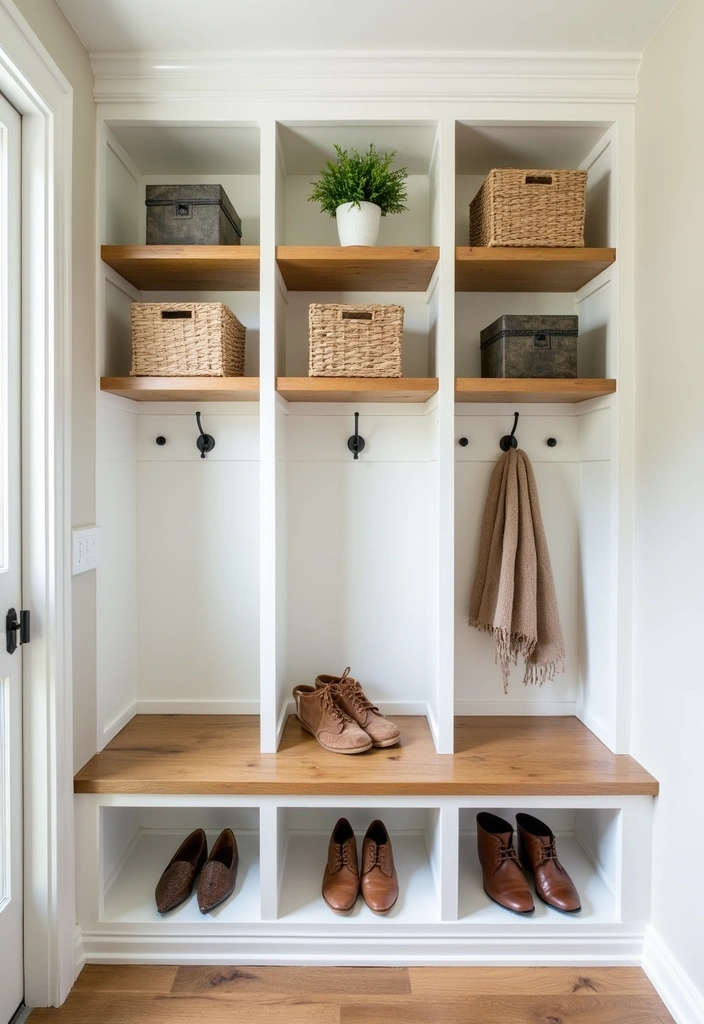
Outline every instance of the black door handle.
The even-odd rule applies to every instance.
[[[10,608],[7,613],[6,618],[6,647],[7,653],[12,654],[17,648],[17,634],[19,631],[19,645],[30,643],[30,611],[21,609],[18,620],[16,609]]]

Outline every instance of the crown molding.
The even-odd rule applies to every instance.
[[[95,99],[100,103],[171,101],[198,98],[259,101],[288,99],[416,101],[491,100],[563,101],[590,100],[605,103],[631,103],[635,101],[640,54],[557,53],[389,52],[297,52],[221,53],[95,53],[90,56],[95,78]]]

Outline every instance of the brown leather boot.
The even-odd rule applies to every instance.
[[[324,873],[322,888],[322,895],[327,905],[337,914],[349,914],[353,908],[360,891],[360,882],[356,842],[353,830],[348,820],[340,817],[335,826],[329,842],[327,863]]]
[[[399,892],[398,880],[394,864],[390,839],[383,823],[377,819],[371,823],[364,837],[362,849],[362,870],[361,887],[363,898],[371,910],[379,914],[387,913],[396,903]]]
[[[383,748],[395,745],[400,739],[400,729],[393,723],[389,721],[367,697],[358,681],[349,676],[350,669],[348,666],[340,677],[324,674],[318,675],[315,682],[316,688],[331,686],[335,703],[369,735],[375,748]]]
[[[335,703],[330,686],[325,686],[317,689],[311,686],[299,685],[292,690],[296,703],[297,716],[303,728],[314,735],[320,745],[328,751],[344,754],[355,754],[369,750],[372,746],[372,738]]]
[[[482,869],[484,890],[491,899],[507,909],[519,913],[528,913],[534,910],[533,900],[513,846],[513,829],[509,822],[489,812],[479,812],[477,816],[477,832],[478,854]]]
[[[518,813],[516,816],[520,859],[525,869],[532,873],[537,895],[547,904],[563,912],[575,912],[581,909],[580,897],[572,881],[557,857],[554,835],[547,825],[530,814]]]

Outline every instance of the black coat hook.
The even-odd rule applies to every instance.
[[[358,431],[358,426],[359,412],[354,412],[355,422],[355,432],[348,440],[347,445],[349,450],[354,453],[354,460],[358,459],[359,453],[365,448],[365,442]]]
[[[518,443],[515,434],[519,416],[519,412],[514,412],[514,423],[510,435],[503,436],[500,440],[500,447],[503,452],[507,452],[511,448],[518,448]]]
[[[200,412],[198,411],[195,413],[199,432],[199,436],[197,439],[197,447],[201,454],[201,458],[204,459],[207,453],[211,452],[215,446],[215,441],[212,436],[204,432],[201,425]]]

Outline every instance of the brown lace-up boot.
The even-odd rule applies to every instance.
[[[558,859],[556,851],[555,836],[546,824],[529,814],[519,812],[516,816],[520,859],[522,864],[527,871],[532,873],[537,895],[547,904],[561,911],[571,913],[579,911],[581,907],[580,897],[570,877]]]
[[[302,685],[294,688],[293,693],[296,703],[297,716],[303,728],[314,735],[320,745],[328,751],[344,754],[355,754],[369,750],[372,746],[372,738],[341,709],[336,705],[330,687],[317,688],[310,686]]]
[[[347,914],[351,912],[358,897],[360,889],[360,882],[355,835],[347,818],[340,818],[336,823],[329,842],[327,862],[323,877],[322,894],[327,905],[337,914]]]
[[[509,822],[489,812],[480,812],[477,816],[477,832],[478,854],[482,869],[484,890],[491,899],[507,909],[519,913],[528,913],[534,910],[533,900],[513,845],[513,829]]]
[[[322,674],[316,678],[316,689],[331,685],[336,704],[370,736],[373,746],[379,748],[392,746],[399,742],[401,733],[399,728],[387,719],[367,697],[358,681],[349,676],[350,668],[348,665],[340,677]]]

